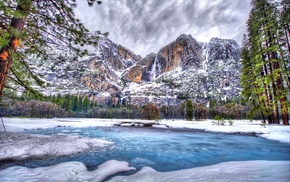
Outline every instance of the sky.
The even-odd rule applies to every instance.
[[[89,30],[94,31],[99,30],[103,32],[109,32],[109,39],[118,44],[120,44],[134,52],[134,53],[143,57],[150,53],[157,53],[160,49],[176,39],[180,34],[190,34],[198,41],[207,42],[213,37],[217,37],[227,39],[235,39],[240,46],[244,32],[246,34],[246,23],[250,9],[250,0],[102,0],[101,5],[96,4],[92,7],[88,6],[87,0],[77,0],[78,5],[75,11],[76,17],[80,19]]]

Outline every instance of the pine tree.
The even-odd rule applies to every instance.
[[[73,96],[73,98],[72,105],[73,103],[72,111],[76,112],[78,109],[78,97],[77,96]]]
[[[83,111],[86,112],[89,110],[90,105],[90,101],[88,97],[85,97],[83,101]]]
[[[260,110],[262,116],[267,116],[268,123],[279,123],[279,115],[280,115],[278,107],[280,106],[281,113],[283,121],[283,124],[288,124],[289,100],[287,97],[287,93],[289,93],[289,86],[282,80],[287,78],[287,71],[283,70],[283,66],[287,60],[283,58],[282,50],[285,49],[281,45],[283,34],[279,25],[279,18],[276,4],[270,3],[266,0],[252,0],[252,9],[247,23],[248,29],[248,37],[247,44],[244,43],[242,51],[242,64],[243,66],[241,80],[241,85],[244,87],[242,92],[245,99],[249,99],[252,104],[254,112]]]
[[[262,96],[262,94],[256,81],[256,78],[260,76],[259,72],[256,71],[255,66],[254,59],[251,59],[250,50],[248,39],[247,35],[244,35],[242,48],[241,51],[241,57],[242,65],[240,83],[243,88],[242,93],[242,95],[245,101],[247,101],[251,105],[253,110],[251,115],[256,115],[254,114],[260,111],[263,119],[264,124],[265,122],[264,111],[263,111],[265,107],[265,101]]]
[[[179,113],[183,120],[184,118],[185,120],[185,114],[186,116],[185,112],[186,104],[187,103],[183,102],[179,105],[178,109]]]
[[[71,111],[72,106],[73,105],[70,106],[70,104],[71,97],[70,94],[66,94],[63,99],[62,107],[66,110],[69,111],[70,109]],[[68,107],[71,107],[71,108],[70,108]]]
[[[72,111],[73,107],[73,99],[72,96],[69,100],[67,108],[68,111]]]
[[[289,58],[290,50],[290,42],[289,44],[290,38],[290,10],[290,1],[288,0],[282,0],[281,3],[282,9],[280,21],[281,28],[284,36],[285,36],[283,41],[281,42],[285,44],[283,46],[287,48],[288,47],[285,52],[287,52]],[[290,81],[289,74],[288,72],[288,82]]]
[[[32,87],[32,85],[37,84],[42,85],[43,83],[31,69],[32,66],[30,60],[33,56],[44,60],[49,59],[56,59],[58,55],[50,52],[54,47],[63,48],[72,54],[79,55],[87,54],[85,50],[80,47],[86,44],[97,44],[98,36],[89,36],[88,31],[79,20],[74,17],[73,8],[77,6],[75,0],[62,0],[64,1],[54,0],[45,1],[39,0],[1,0],[0,5],[0,89],[0,95],[2,95],[4,87],[8,89],[15,89],[15,85],[19,85],[36,94],[38,93]],[[90,6],[94,1],[88,0]]]
[[[83,99],[80,95],[78,98],[78,110],[79,112],[83,111]]]
[[[62,102],[62,97],[60,93],[58,93],[56,97],[56,99],[55,103],[60,106],[61,106]]]
[[[193,118],[193,105],[191,100],[187,100],[186,105],[186,120],[191,121]]]

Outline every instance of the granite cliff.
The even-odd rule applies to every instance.
[[[89,95],[91,99],[97,100],[101,104],[133,104],[142,105],[150,101],[162,105],[178,104],[182,99],[189,98],[195,99],[201,101],[211,98],[217,98],[221,99],[238,97],[240,88],[239,84],[240,68],[240,49],[236,42],[232,40],[213,38],[207,43],[198,42],[190,35],[183,34],[174,41],[160,49],[157,53],[152,53],[142,58],[123,46],[113,43],[110,39],[103,37],[100,39],[97,46],[89,48],[90,54],[84,58],[70,57],[51,61],[37,69],[43,75],[49,86],[46,90],[47,94],[54,94],[58,92],[76,94],[84,94]]]

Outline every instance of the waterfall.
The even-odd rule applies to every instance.
[[[202,65],[203,70],[206,71],[207,71],[208,67],[207,68],[209,56],[209,45],[206,43],[204,46],[203,55],[204,59]]]
[[[159,62],[156,54],[154,61],[154,62],[151,69],[150,74],[150,81],[155,79],[157,75],[160,71],[160,67]]]

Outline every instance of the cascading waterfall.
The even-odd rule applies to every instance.
[[[205,58],[202,65],[203,69],[203,70],[207,71],[208,68],[207,68],[209,56],[209,49],[207,43],[206,43],[204,47],[203,54],[204,54],[204,58]]]
[[[160,71],[160,65],[156,54],[154,61],[154,62],[151,69],[150,74],[150,80],[154,80],[159,73]]]

